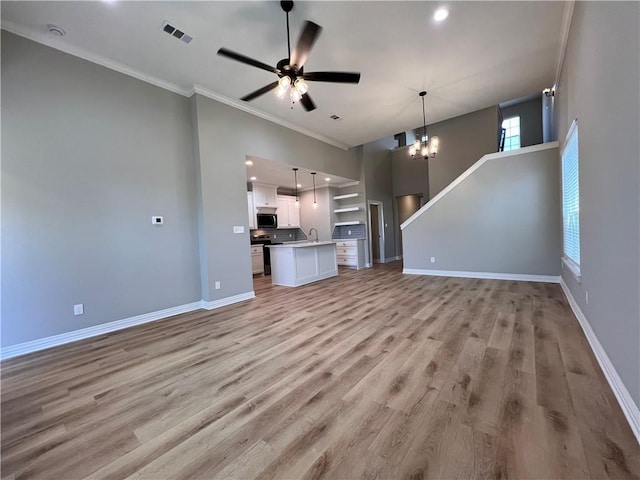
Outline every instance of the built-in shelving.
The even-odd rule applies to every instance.
[[[333,199],[335,200],[339,200],[351,198],[355,198],[359,196],[361,194],[356,192],[357,193],[352,193],[334,196]]]
[[[350,193],[345,193],[334,195],[332,211],[335,215],[332,220],[338,220],[333,223],[334,228],[332,234],[332,238],[343,239],[364,238],[366,235],[365,229],[366,223],[365,213],[366,209],[364,192],[354,192],[352,188]]]
[[[345,206],[347,207],[343,207],[335,209],[334,208],[334,213],[340,213],[353,212],[360,211],[364,210],[364,207],[360,206]]]
[[[364,224],[364,222],[362,221],[345,221],[343,222],[337,222],[333,225],[336,226],[344,226],[357,225]]]

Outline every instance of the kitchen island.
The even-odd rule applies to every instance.
[[[319,242],[312,242],[292,243],[266,246],[270,251],[272,284],[295,287],[338,275],[336,249],[336,243],[332,241],[321,241]]]

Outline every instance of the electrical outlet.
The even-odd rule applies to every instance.
[[[84,313],[84,311],[83,304],[78,304],[74,305],[74,315],[76,316],[85,314]]]
[[[215,288],[216,290],[221,288],[221,283],[220,281],[216,281],[215,284]]]
[[[348,230],[348,235],[351,235],[351,230]]]
[[[274,234],[273,237],[274,239],[277,238],[277,234]]]
[[[292,234],[290,232],[289,237],[290,238],[292,238]]]
[[[435,257],[430,257],[430,261],[431,263],[435,263],[436,259]]]

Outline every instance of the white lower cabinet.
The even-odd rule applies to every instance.
[[[251,253],[252,273],[257,274],[264,273],[264,266],[263,245],[251,245]]]
[[[337,261],[338,265],[353,267],[357,269],[365,268],[364,239],[355,239],[353,240],[336,240],[336,245]]]

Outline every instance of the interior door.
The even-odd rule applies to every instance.
[[[370,204],[371,230],[372,240],[371,238],[372,252],[372,258],[373,262],[380,261],[380,236],[379,213],[379,209],[377,204]]]

